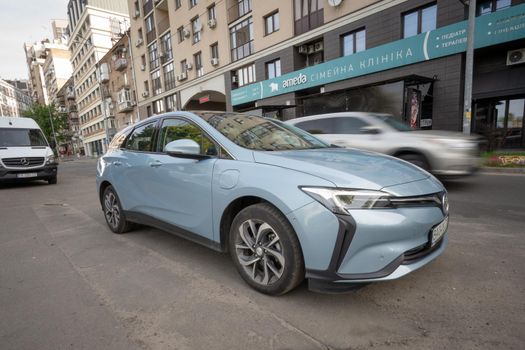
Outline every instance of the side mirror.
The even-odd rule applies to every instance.
[[[181,139],[170,142],[164,147],[164,151],[169,155],[174,157],[194,159],[205,159],[211,157],[206,155],[202,155],[201,152],[200,147],[198,143],[191,139]]]
[[[361,133],[366,134],[372,134],[374,135],[382,133],[381,129],[375,126],[365,126],[367,127],[363,127],[360,129]]]

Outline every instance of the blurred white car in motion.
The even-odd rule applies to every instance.
[[[427,130],[414,130],[389,115],[385,114],[366,112],[343,112],[305,117],[289,120],[288,123],[304,130],[331,144],[343,147],[364,149],[394,156],[414,164],[439,176],[458,176],[469,175],[475,172],[480,165],[479,148],[479,139],[475,136],[467,136],[459,132]]]

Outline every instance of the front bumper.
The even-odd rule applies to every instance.
[[[335,215],[318,203],[314,202],[287,215],[297,233],[303,249],[306,271],[311,290],[326,292],[337,292],[349,289],[355,289],[355,284],[396,279],[416,270],[430,262],[443,252],[447,243],[447,233],[433,246],[430,245],[430,231],[445,218],[439,207],[422,207],[368,210],[355,210],[349,215]]]
[[[45,165],[41,167],[28,169],[9,169],[0,167],[0,181],[24,181],[48,179],[53,177],[57,175],[58,164],[54,162],[53,164]],[[19,174],[32,174],[33,172],[37,176],[27,177],[19,177],[18,173]]]
[[[449,152],[439,156],[432,161],[432,174],[439,176],[466,176],[474,173],[481,167],[481,158],[476,155],[464,153],[453,154]]]

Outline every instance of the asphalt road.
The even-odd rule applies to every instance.
[[[525,349],[525,175],[481,175],[460,181],[446,183],[451,201],[450,243],[444,254],[431,264],[399,280],[369,285],[351,294],[326,295],[309,292],[304,283],[299,289],[282,297],[270,297],[259,294],[244,284],[227,255],[217,253],[183,239],[151,228],[143,227],[124,235],[114,235],[107,229],[95,192],[95,161],[83,160],[61,164],[58,185],[37,184],[0,186],[0,349],[363,349]]]

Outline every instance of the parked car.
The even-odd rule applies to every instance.
[[[12,117],[0,117],[0,181],[7,180],[12,181],[45,180],[50,184],[57,184],[57,165],[53,152],[41,130],[37,123],[32,118]]]
[[[427,130],[414,130],[391,116],[386,114],[363,112],[344,112],[305,117],[289,120],[288,123],[315,135],[328,143],[343,147],[349,147],[363,149],[388,154],[407,161],[433,173],[438,176],[459,176],[470,175],[478,169],[480,164],[479,147],[479,138],[475,136],[467,136],[459,132]]]
[[[345,289],[355,283],[396,279],[424,266],[443,252],[447,242],[448,208],[447,192],[440,182],[430,174],[413,165],[392,157],[363,151],[335,148],[299,129],[281,122],[255,116],[226,112],[173,112],[149,118],[125,129],[114,137],[106,154],[99,159],[97,167],[97,188],[103,212],[109,228],[116,233],[125,233],[136,223],[150,225],[182,236],[221,252],[229,252],[240,275],[250,286],[263,293],[278,295],[287,293],[308,277],[311,289],[321,291]]]

